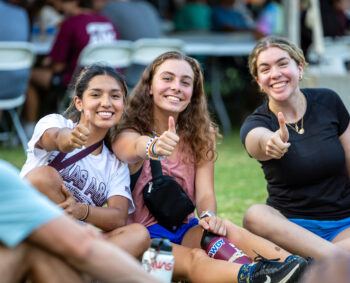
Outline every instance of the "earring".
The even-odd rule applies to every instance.
[[[299,81],[301,81],[303,78],[302,72],[299,77]]]

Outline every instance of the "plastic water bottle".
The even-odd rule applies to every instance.
[[[206,230],[204,230],[201,241],[201,246],[207,253],[211,257],[215,259],[225,260],[230,262],[234,262],[242,264],[250,263],[253,261],[239,249],[234,246],[227,238],[217,235]]]
[[[149,249],[144,252],[142,259],[142,264],[143,268],[153,276],[158,279],[162,282],[167,283],[171,283],[174,266],[174,257],[172,253],[172,246],[171,242],[167,239],[156,238],[152,240],[151,245]]]

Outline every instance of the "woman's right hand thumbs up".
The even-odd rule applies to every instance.
[[[289,133],[285,119],[285,118],[282,112],[279,112],[277,115],[279,125],[279,129],[269,138],[266,144],[266,155],[274,159],[279,159],[283,157],[288,150],[289,146],[290,148],[290,143],[288,142],[289,138]]]
[[[171,116],[169,116],[168,123],[168,130],[163,133],[157,140],[154,146],[154,153],[159,156],[170,156],[173,152],[175,148],[179,141],[179,137],[176,132],[176,127],[174,118]]]

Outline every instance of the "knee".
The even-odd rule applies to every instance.
[[[127,227],[129,226],[133,234],[137,236],[136,242],[139,247],[139,250],[143,252],[150,246],[150,236],[148,231],[146,227],[142,225],[137,223],[133,223],[126,226]]]
[[[62,193],[61,187],[63,183],[63,179],[55,168],[48,166],[43,166],[32,169],[25,177],[36,189],[47,196],[53,201],[57,203],[64,201],[64,196]]]
[[[151,239],[147,229],[146,227],[142,225],[137,223],[133,223],[126,226],[127,227],[136,235],[137,235],[138,242],[144,246],[146,250],[149,247]]]
[[[244,216],[243,221],[243,227],[253,232],[257,230],[262,223],[263,216],[266,212],[266,208],[265,210],[266,205],[256,204],[249,207]]]
[[[142,225],[137,223],[133,223],[116,229],[106,234],[108,239],[112,242],[116,244],[120,247],[123,248],[134,256],[137,257],[141,256],[150,246],[150,236],[148,230]]]

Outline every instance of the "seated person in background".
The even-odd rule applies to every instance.
[[[40,0],[38,1],[33,1],[28,8],[32,24],[32,41],[40,41],[51,40],[50,37],[55,36],[60,24],[63,19],[63,15],[59,12],[60,4],[57,0]]]
[[[183,6],[176,12],[174,22],[176,31],[207,31],[211,30],[211,7],[207,4],[207,0],[187,0]]]
[[[44,108],[49,111],[57,111],[56,106],[58,97],[51,97],[56,94],[51,92],[54,87],[60,87],[63,96],[65,89],[69,84],[76,69],[79,55],[81,51],[86,45],[101,42],[110,42],[117,39],[117,32],[113,25],[108,19],[92,10],[93,5],[92,0],[62,0],[60,4],[62,10],[67,17],[62,23],[49,56],[44,61],[42,66],[33,69],[25,107],[26,119],[28,131],[30,135],[39,116],[39,109],[40,105],[39,90],[49,92],[42,98],[47,98],[47,104],[49,104],[51,99],[54,109],[50,109],[50,105],[41,105]]]
[[[131,282],[145,283],[158,282],[143,270],[136,260],[116,246],[106,242],[96,231],[85,225],[81,225],[67,216],[56,206],[36,191],[27,183],[21,180],[16,169],[8,163],[0,160],[0,271],[2,283],[9,283],[24,282],[23,278],[30,278],[32,282],[86,282],[82,273],[88,274],[101,282],[118,282],[122,283]]]
[[[255,33],[257,38],[260,38],[269,35],[282,35],[284,31],[284,13],[282,5],[280,0],[247,0],[251,5],[255,5],[260,6],[258,14],[256,17]]]
[[[161,28],[161,19],[159,13],[151,4],[146,1],[141,0],[137,1],[125,0],[127,1],[113,0],[109,0],[101,11],[101,13],[109,19],[117,27],[121,39],[134,41],[141,38],[158,38],[163,36],[163,32]]]
[[[116,0],[109,0],[101,11],[101,13],[107,17],[118,29],[120,39],[135,41],[142,38],[159,38],[164,36],[164,33],[162,29],[162,21],[158,12],[152,4],[143,0],[134,1],[128,0],[124,1]],[[128,86],[132,88],[135,86],[144,69],[144,65],[132,64],[127,69],[125,75]],[[102,0],[94,0],[98,2]]]
[[[240,10],[235,9],[234,5],[236,0],[220,0],[218,4],[214,5],[212,9],[212,24],[213,30],[218,31],[234,32],[235,31],[254,31],[254,26],[251,21],[250,21],[242,14]]]
[[[129,171],[126,164],[118,160],[105,144],[108,140],[109,129],[118,123],[124,108],[124,102],[127,91],[125,83],[113,68],[100,65],[92,65],[83,69],[77,77],[74,88],[74,96],[64,116],[57,114],[46,115],[36,125],[33,136],[28,145],[28,156],[20,175],[27,178],[36,188],[62,207],[69,214],[78,220],[90,223],[104,231],[107,238],[136,257],[140,256],[149,247],[149,236],[147,231],[141,224],[132,224],[125,226],[128,214],[134,211],[134,205],[131,197]],[[86,146],[86,151],[91,145],[96,145],[86,156],[78,157],[82,150],[81,148]],[[71,158],[75,159],[73,163],[65,163]],[[66,156],[61,155],[66,152]]]

